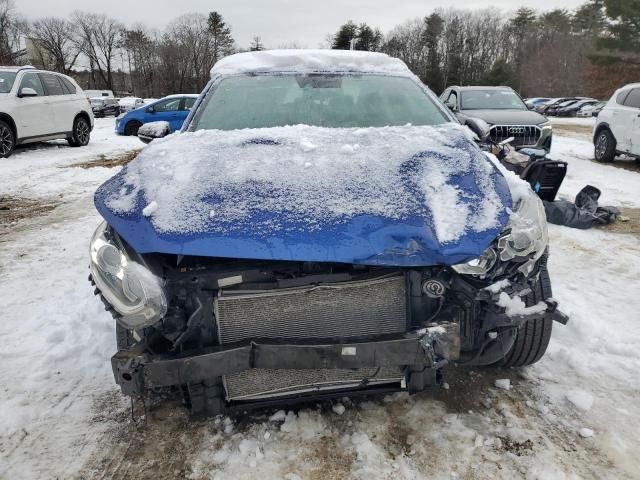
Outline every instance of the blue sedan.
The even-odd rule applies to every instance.
[[[123,135],[137,135],[139,127],[146,123],[158,121],[165,121],[169,123],[172,132],[181,128],[184,121],[186,119],[198,96],[197,94],[181,94],[177,95],[171,95],[139,108],[132,110],[117,118],[115,127],[116,133]]]

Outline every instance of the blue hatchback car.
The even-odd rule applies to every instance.
[[[146,123],[158,121],[165,121],[169,123],[172,132],[180,129],[185,119],[186,119],[198,96],[197,94],[180,94],[176,95],[171,95],[139,108],[132,110],[117,118],[115,127],[116,133],[123,135],[137,135],[139,127]]]
[[[181,393],[193,414],[212,414],[338,396],[396,391],[418,392],[440,381],[444,364],[526,366],[539,360],[548,346],[553,321],[566,322],[552,297],[547,267],[548,237],[544,206],[528,185],[480,150],[472,135],[402,61],[380,53],[325,50],[279,50],[236,54],[215,63],[210,82],[178,134],[167,136],[163,128],[148,133],[156,139],[139,156],[97,190],[94,203],[104,220],[90,242],[91,281],[116,321],[118,351],[112,358],[113,375],[125,395],[142,396],[161,390]]]

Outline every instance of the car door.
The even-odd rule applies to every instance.
[[[626,142],[628,145],[628,151],[633,154],[640,155],[640,87],[631,90],[624,100],[624,107],[629,118],[628,127],[626,131],[628,135]]]
[[[181,129],[183,124],[187,117],[194,104],[197,99],[196,97],[184,97],[180,109],[181,118],[179,126],[175,129],[177,130]]]
[[[174,97],[159,102],[153,105],[153,112],[147,120],[148,121],[166,121],[169,123],[172,132],[181,128],[183,122],[186,117],[180,109],[183,102],[183,97]]]
[[[49,127],[49,134],[55,134],[67,132],[71,132],[73,127],[73,121],[75,113],[75,109],[73,104],[74,96],[69,94],[66,90],[56,74],[50,73],[38,73],[39,76],[47,93],[52,111],[53,121]]]
[[[15,119],[18,126],[18,134],[19,138],[24,139],[46,135],[50,133],[50,129],[55,120],[51,105],[38,73],[34,72],[26,72],[21,78],[17,94],[16,103],[20,107],[16,109]],[[33,97],[20,97],[20,93],[23,88],[30,88],[36,91],[37,96]]]

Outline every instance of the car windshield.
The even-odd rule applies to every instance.
[[[92,105],[97,106],[101,106],[104,104],[104,100],[100,99],[91,99],[90,101]]]
[[[462,92],[462,97],[461,110],[471,110],[488,109],[492,110],[499,109],[506,109],[529,110],[518,95],[511,91],[499,90],[470,90]]]
[[[0,94],[9,93],[12,87],[16,77],[17,73],[14,72],[0,71]]]
[[[298,75],[292,74],[261,74],[229,77],[221,81],[207,97],[204,106],[198,110],[191,129],[213,129],[228,130],[248,128],[266,128],[301,124],[334,128],[395,126],[407,125],[436,125],[451,121],[422,88],[410,78],[369,74],[347,75],[325,74]]]

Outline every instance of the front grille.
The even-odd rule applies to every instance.
[[[542,130],[537,126],[515,125],[495,125],[490,128],[490,138],[494,143],[498,143],[510,137],[514,137],[514,142],[512,143],[516,146],[531,146],[536,145],[542,134]]]
[[[215,299],[214,310],[220,343],[227,344],[252,339],[317,339],[365,337],[406,332],[407,325],[407,306],[405,277],[400,275],[376,279],[256,292],[225,291]],[[310,391],[345,388],[358,385],[372,376],[376,378],[375,383],[398,382],[403,373],[393,370],[378,371],[366,369],[346,370],[271,370],[255,369],[238,374],[226,376],[224,380],[228,400],[239,400],[275,396]]]

